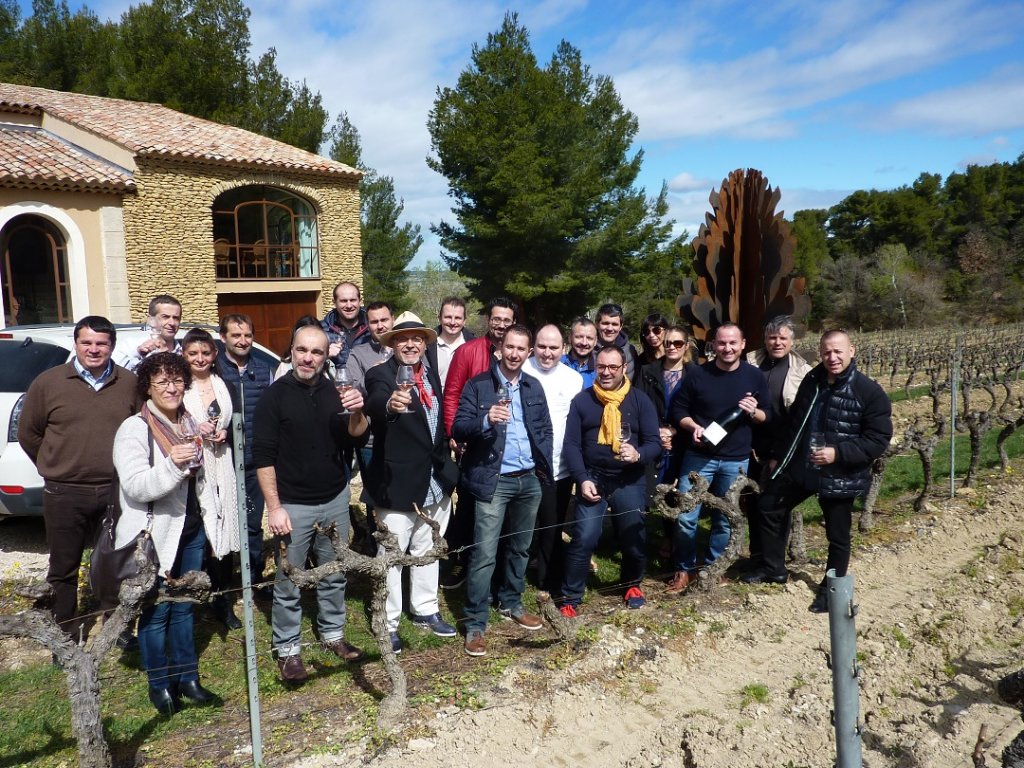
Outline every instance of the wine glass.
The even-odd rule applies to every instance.
[[[354,387],[350,376],[346,368],[342,366],[336,366],[334,372],[334,379],[335,385],[340,397],[343,399],[346,394]],[[351,413],[343,404],[341,414]]]
[[[399,365],[396,376],[396,384],[399,389],[404,392],[410,391],[415,385],[415,379],[412,365]],[[408,413],[408,409],[400,413]]]
[[[496,390],[496,394],[497,404],[502,407],[509,408],[512,400],[510,391],[506,385],[500,385]]]
[[[206,411],[207,420],[215,429],[208,435],[208,439],[212,440],[216,432],[217,423],[221,415],[221,409],[217,400],[213,400],[209,405]]]
[[[825,432],[811,432],[809,440],[809,449],[812,457],[816,455],[820,450],[826,447],[825,436]],[[813,467],[817,468],[819,466],[812,463],[811,461]]]
[[[620,443],[620,457],[622,452],[622,447],[629,443],[629,441],[632,435],[631,426],[627,423],[623,422],[620,426],[618,438]]]
[[[180,416],[177,426],[177,433],[182,444],[192,444],[195,451],[194,455],[187,465],[187,469],[195,469],[201,466],[199,458],[203,439],[195,419],[187,412]]]

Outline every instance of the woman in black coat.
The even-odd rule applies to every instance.
[[[642,367],[637,375],[636,386],[648,395],[654,404],[660,423],[659,429],[663,450],[660,460],[648,466],[647,477],[648,503],[652,500],[657,483],[671,482],[677,478],[682,457],[686,449],[686,439],[678,434],[678,427],[670,423],[669,413],[671,401],[679,390],[689,368],[694,365],[692,361],[692,345],[688,332],[681,326],[676,325],[668,328],[664,334],[664,356]],[[659,553],[663,558],[671,555],[670,543],[674,522],[665,518],[665,528],[667,541]]]

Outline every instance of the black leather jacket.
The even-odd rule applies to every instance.
[[[803,379],[788,415],[787,424],[774,446],[772,456],[780,462],[772,477],[777,477],[784,473],[787,479],[825,498],[850,498],[865,495],[870,485],[870,468],[873,461],[883,454],[893,435],[890,401],[883,389],[875,382],[857,371],[855,359],[833,384],[828,383],[827,372],[820,363]],[[836,448],[835,462],[816,469],[808,461],[810,432],[818,429],[817,424],[824,428],[826,444]]]

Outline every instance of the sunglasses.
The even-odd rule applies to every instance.
[[[684,340],[671,340],[665,342],[665,346],[674,348],[679,349],[683,348],[687,346],[688,342]]]

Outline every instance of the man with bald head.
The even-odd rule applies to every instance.
[[[533,544],[533,552],[536,564],[536,578],[539,589],[545,593],[557,592],[561,584],[563,552],[562,530],[566,520],[573,482],[562,456],[566,422],[571,401],[584,387],[583,376],[561,362],[564,346],[564,340],[560,329],[552,323],[539,329],[536,334],[533,356],[529,358],[523,368],[524,373],[537,379],[544,391],[553,428],[553,485],[543,485]]]
[[[366,443],[368,422],[363,412],[363,395],[354,387],[342,397],[322,372],[330,350],[327,333],[315,326],[302,326],[292,336],[292,370],[269,387],[256,406],[253,425],[253,460],[266,503],[269,530],[275,535],[275,553],[279,552],[279,543],[286,544],[289,563],[302,568],[312,548],[320,565],[336,558],[328,538],[315,532],[316,524],[324,530],[335,523],[343,540],[348,540],[349,470],[341,451],[348,446],[358,447]],[[286,683],[302,683],[308,676],[299,654],[302,645],[300,591],[279,569],[274,591],[272,614],[272,648],[277,652],[280,674]],[[345,661],[356,661],[364,654],[344,640],[346,577],[342,571],[317,582],[317,626],[321,645]]]
[[[865,495],[870,485],[870,466],[887,448],[893,434],[890,400],[881,387],[856,369],[854,346],[847,332],[835,330],[824,333],[819,344],[820,363],[802,380],[786,422],[772,449],[769,465],[770,481],[759,502],[763,523],[763,568],[742,579],[748,583],[783,583],[789,578],[783,561],[791,510],[808,497],[816,495],[824,516],[828,546],[827,571],[833,568],[837,577],[846,576],[850,557],[852,511],[855,498]],[[809,609],[822,614],[828,610],[828,594],[824,578]]]

